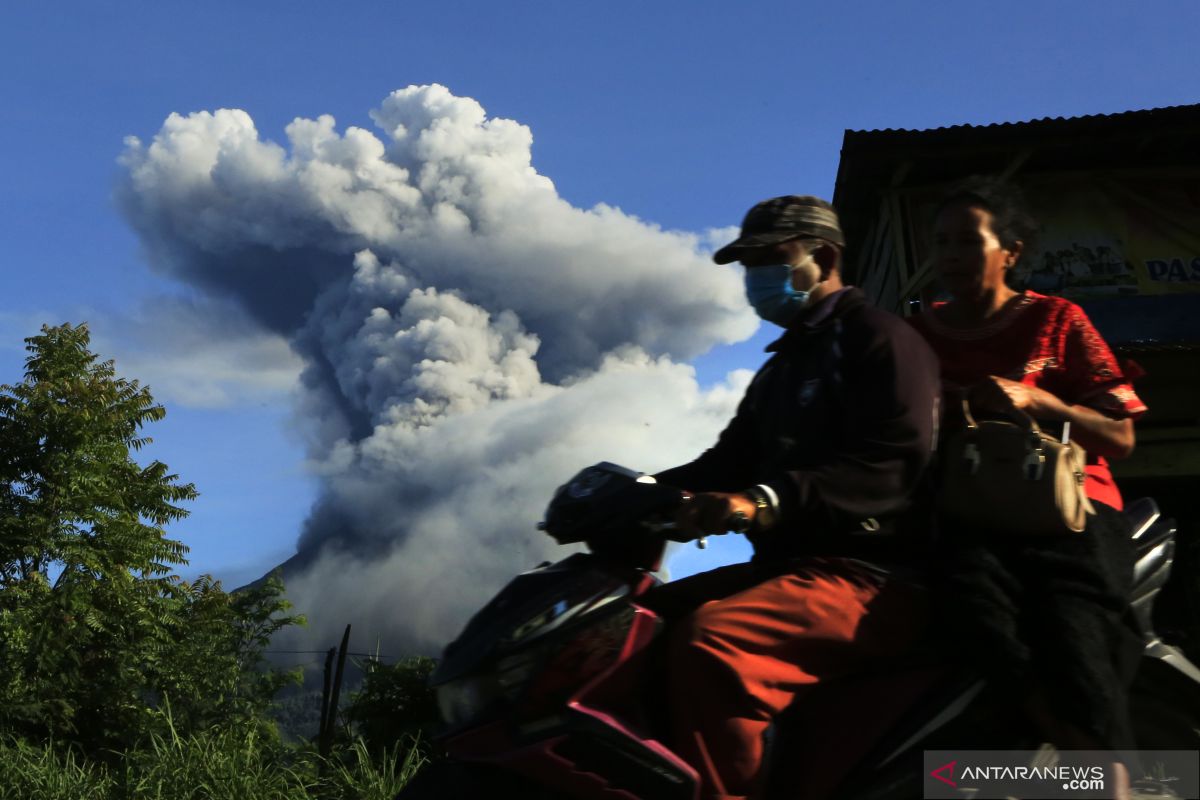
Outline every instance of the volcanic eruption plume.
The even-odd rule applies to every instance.
[[[383,136],[352,126],[339,134],[331,117],[297,119],[286,128],[287,147],[262,139],[249,115],[238,109],[170,116],[150,143],[127,139],[118,199],[153,268],[239,307],[260,326],[285,338],[304,364],[296,415],[321,489],[286,572],[288,597],[310,618],[310,630],[294,634],[326,643],[345,622],[354,623],[359,641],[382,641],[386,652],[433,648],[454,633],[467,615],[510,576],[559,550],[533,527],[554,487],[584,465],[605,459],[652,471],[687,459],[709,444],[731,412],[748,374],[736,372],[726,384],[702,391],[686,361],[718,343],[744,339],[756,326],[733,270],[708,263],[705,236],[664,230],[606,205],[575,209],[531,165],[532,132],[517,122],[489,117],[478,103],[433,84],[395,91],[370,115]]]

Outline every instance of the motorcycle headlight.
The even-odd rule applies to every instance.
[[[452,726],[464,723],[477,716],[491,704],[496,695],[494,686],[478,677],[469,676],[437,686],[436,692],[439,709],[445,722]]]

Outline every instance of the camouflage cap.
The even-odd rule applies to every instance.
[[[743,221],[740,237],[716,252],[712,259],[720,265],[738,260],[745,249],[775,244],[792,239],[810,237],[823,239],[843,247],[845,243],[836,212],[830,203],[814,196],[787,195],[766,200],[755,205],[746,215]]]

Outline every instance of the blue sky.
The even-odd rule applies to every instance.
[[[125,136],[151,141],[169,115],[227,108],[247,111],[262,139],[286,143],[285,127],[294,119],[333,115],[339,132],[351,125],[374,129],[368,113],[395,89],[434,83],[481,104],[490,117],[515,120],[532,130],[532,167],[552,180],[559,196],[581,210],[603,203],[663,229],[696,233],[735,224],[750,204],[767,196],[793,192],[831,195],[843,130],[933,127],[1113,112],[1197,102],[1200,74],[1195,44],[1200,8],[1195,2],[840,2],[616,2],[402,3],[224,2],[10,3],[0,13],[0,141],[5,169],[0,188],[0,251],[6,283],[0,314],[0,383],[20,380],[23,339],[44,323],[87,320],[125,375],[162,375],[163,388],[147,379],[168,408],[168,419],[154,428],[155,454],[201,490],[190,519],[173,529],[192,549],[192,567],[239,583],[288,556],[317,493],[284,366],[247,368],[200,393],[194,385],[212,383],[213,360],[181,358],[180,347],[157,349],[155,310],[169,297],[204,311],[202,292],[147,256],[113,199]],[[747,343],[719,346],[693,362],[703,386],[719,383],[732,368],[756,368],[771,332],[762,330]],[[673,569],[686,573],[745,553],[730,541],[676,558]],[[279,355],[268,348],[252,355],[258,365]]]

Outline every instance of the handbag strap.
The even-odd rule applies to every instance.
[[[1040,427],[1032,416],[1020,409],[1010,408],[1004,414],[1025,429],[1027,436],[1027,453],[1023,466],[1026,478],[1030,480],[1040,480],[1044,476],[1046,463],[1045,438]],[[972,440],[979,429],[979,425],[971,411],[967,393],[963,391],[962,396],[962,412],[967,425],[968,444],[963,453],[970,474],[976,474],[982,460],[977,446]]]
[[[1022,410],[1012,407],[1004,412],[1009,418],[1026,428],[1033,440],[1039,440],[1044,436],[1040,427],[1032,416]],[[978,429],[979,425],[971,411],[967,392],[963,391],[961,397],[962,411],[968,430],[974,431]]]

